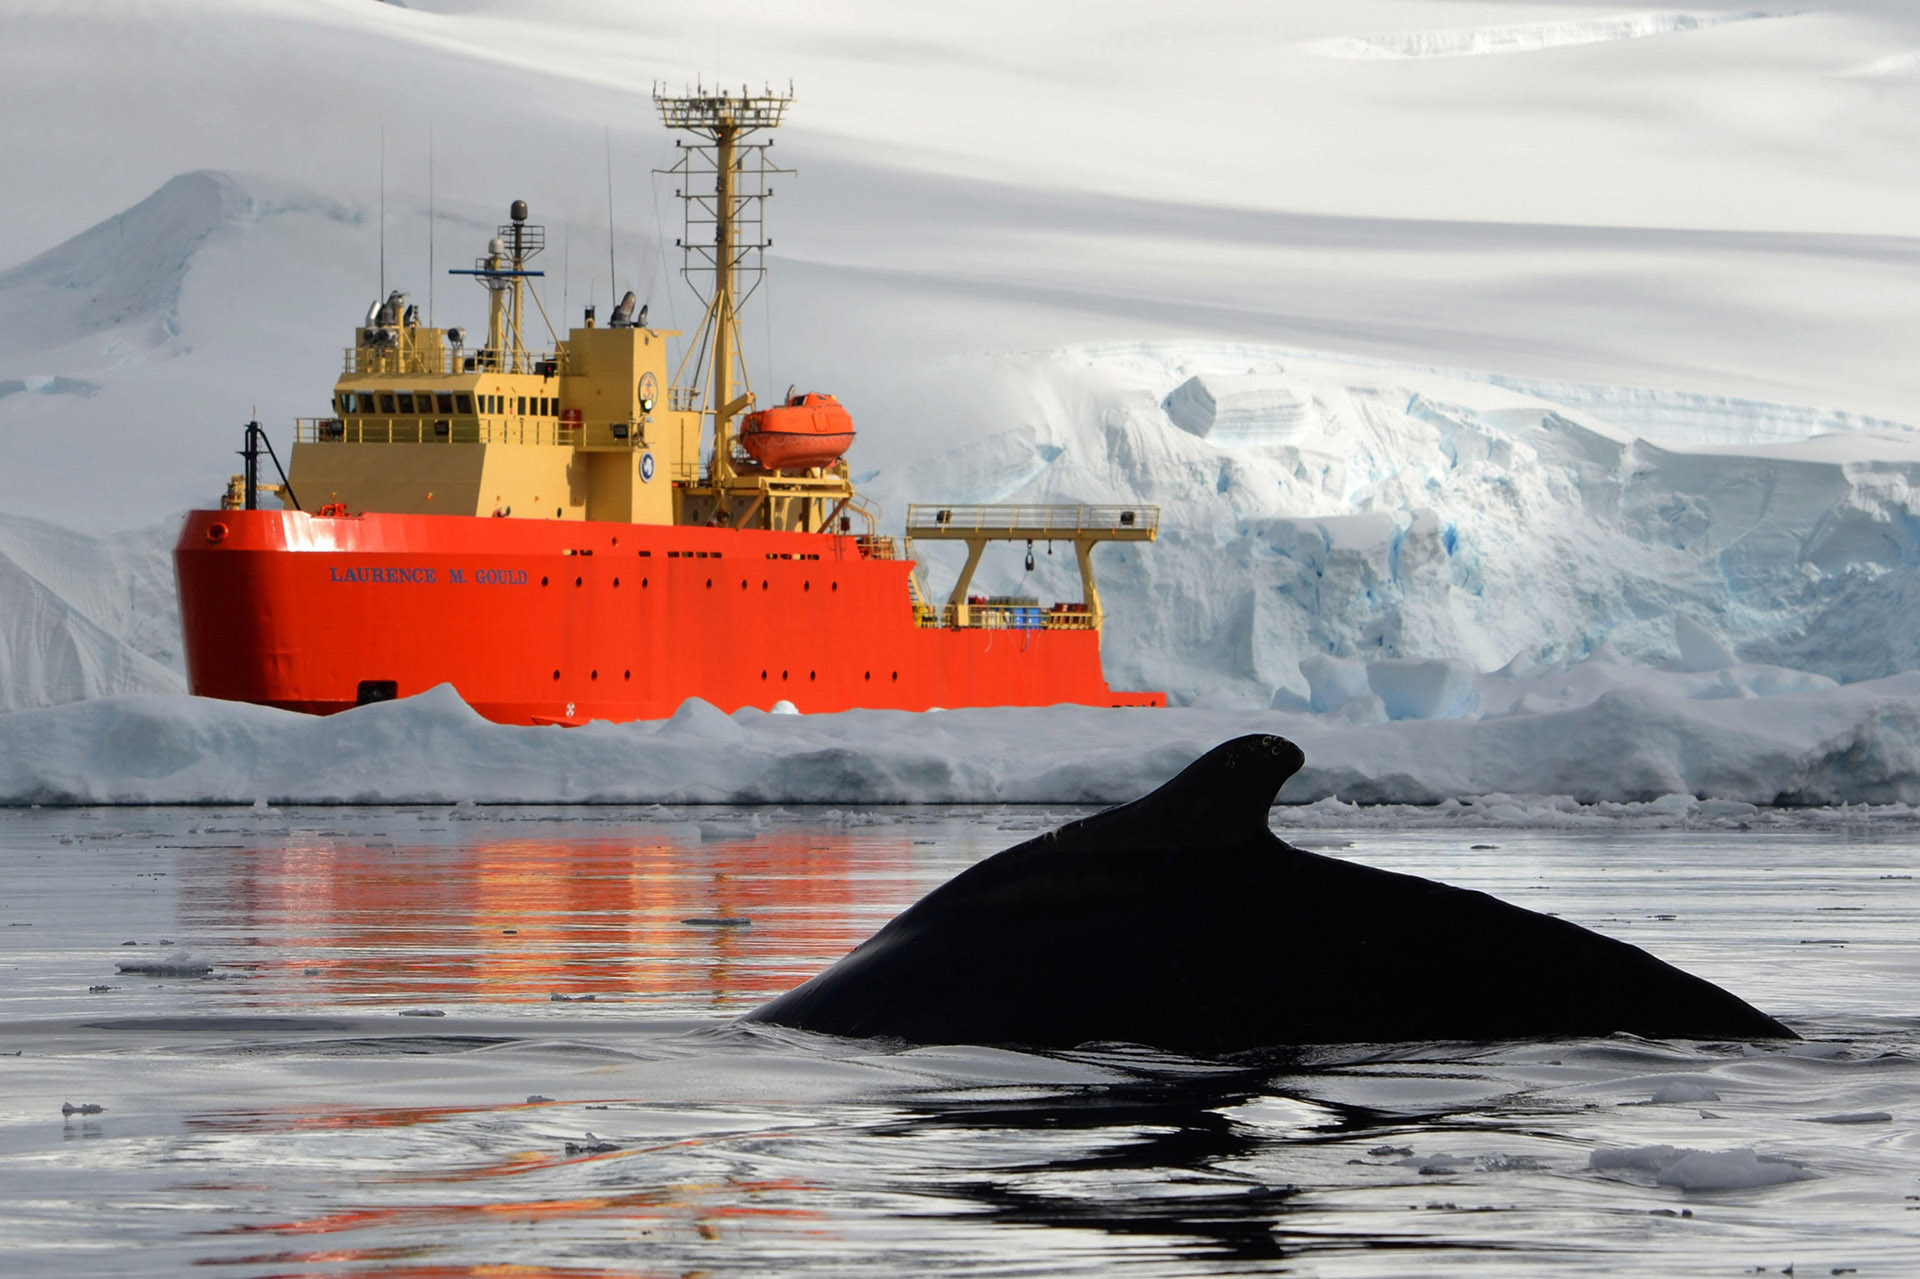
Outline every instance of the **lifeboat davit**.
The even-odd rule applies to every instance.
[[[790,396],[783,404],[744,416],[739,433],[739,443],[758,464],[772,471],[797,471],[830,466],[839,459],[853,441],[855,433],[849,412],[830,394],[810,392]]]

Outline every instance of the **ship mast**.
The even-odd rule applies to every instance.
[[[482,354],[483,366],[500,372],[530,372],[531,363],[522,338],[522,309],[525,279],[543,277],[544,271],[527,269],[527,261],[544,250],[544,226],[527,224],[528,209],[525,200],[514,200],[510,208],[510,223],[499,225],[485,256],[476,260],[474,268],[450,270],[448,274],[475,276],[489,291],[488,340]]]
[[[678,142],[682,157],[670,171],[684,180],[675,194],[683,201],[685,233],[677,243],[684,253],[683,275],[707,305],[702,325],[685,358],[694,364],[692,380],[685,379],[686,361],[674,383],[699,397],[700,410],[712,416],[714,445],[707,482],[722,489],[734,478],[732,420],[754,403],[739,338],[738,311],[764,275],[764,201],[771,193],[766,178],[779,170],[766,161],[772,138],[755,139],[762,133],[779,127],[792,96],[767,90],[755,95],[744,87],[740,93],[698,91],[673,97],[656,89],[654,98],[666,126],[696,135],[701,142]],[[702,289],[703,277],[711,273],[711,287]],[[711,239],[696,234],[711,227]]]

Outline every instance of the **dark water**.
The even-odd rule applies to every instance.
[[[1112,1045],[1044,1055],[985,1049],[909,1050],[736,1025],[731,1018],[831,962],[907,903],[969,863],[1070,815],[1019,810],[893,810],[881,814],[392,809],[12,811],[0,826],[0,1164],[0,1272],[21,1274],[430,1275],[943,1274],[1744,1274],[1920,1274],[1919,828],[1637,832],[1305,831],[1295,842],[1391,868],[1443,877],[1599,928],[1730,987],[1811,1037],[1791,1047],[1609,1041],[1328,1050],[1297,1060],[1215,1064]],[[123,975],[131,962],[211,965],[204,976]]]

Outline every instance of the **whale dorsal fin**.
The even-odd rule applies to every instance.
[[[1247,735],[1216,746],[1162,786],[1142,798],[1062,828],[1057,834],[1062,844],[1089,841],[1118,845],[1173,847],[1239,845],[1271,839],[1269,812],[1281,787],[1304,763],[1303,751],[1288,739],[1275,735]]]

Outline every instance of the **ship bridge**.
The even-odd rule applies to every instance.
[[[1037,625],[1052,629],[1100,629],[1104,620],[1090,554],[1102,541],[1156,541],[1160,508],[1148,505],[1120,506],[1058,504],[912,505],[907,514],[906,535],[909,547],[914,540],[964,541],[968,556],[944,607],[924,602],[916,608],[920,624],[952,627]],[[1030,569],[1036,541],[1072,543],[1082,579],[1083,597],[1079,605],[1056,605],[1039,618],[1037,604],[971,600],[967,591],[987,545],[996,541],[1026,542]]]

